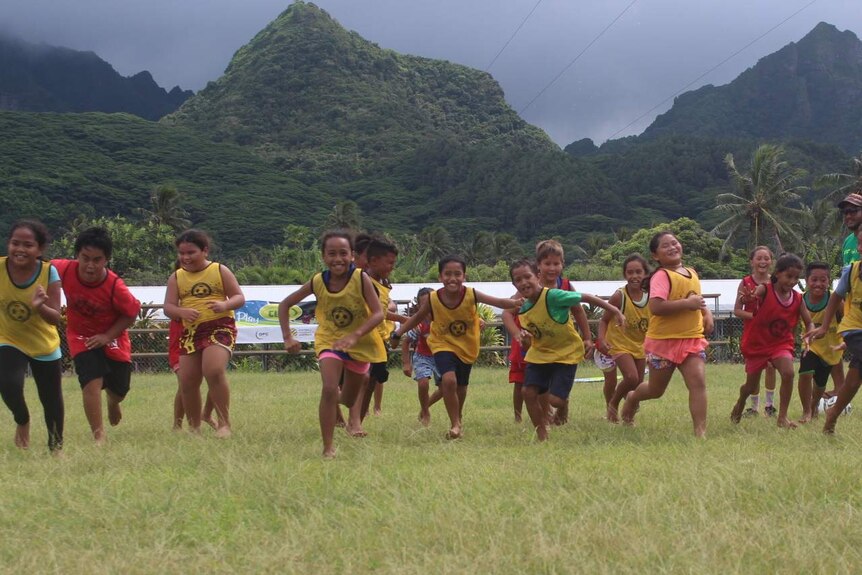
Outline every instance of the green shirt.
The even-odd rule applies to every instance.
[[[569,320],[570,308],[575,305],[580,303],[582,295],[578,292],[563,290],[554,288],[549,290],[546,299],[548,307],[548,313],[553,319],[559,323],[565,323]],[[524,313],[534,306],[535,302],[527,299],[520,309],[520,313]]]
[[[855,233],[852,233],[846,237],[843,245],[842,252],[843,266],[847,266],[853,262],[860,260],[860,255],[858,251],[858,241]]]

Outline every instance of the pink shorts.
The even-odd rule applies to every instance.
[[[751,374],[758,373],[766,369],[772,360],[782,358],[793,359],[793,353],[787,350],[778,350],[773,353],[767,355],[749,356],[745,357],[745,370],[746,374]]]
[[[327,359],[336,359],[343,362],[345,369],[358,374],[367,374],[370,369],[370,362],[363,362],[352,359],[347,353],[328,350],[323,350],[318,357],[318,360]]]

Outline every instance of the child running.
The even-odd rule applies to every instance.
[[[734,316],[743,320],[743,331],[742,340],[746,338],[746,332],[757,309],[758,299],[753,296],[758,286],[770,284],[770,272],[773,261],[772,251],[767,246],[757,246],[749,253],[749,261],[751,273],[743,278],[739,284],[737,297],[734,307]],[[776,384],[776,369],[770,362],[765,369],[765,383],[766,393],[764,411],[764,416],[773,417],[777,413],[774,404],[774,392]],[[758,379],[750,398],[750,407],[743,412],[743,417],[759,416],[760,388]],[[743,358],[746,352],[742,350]]]
[[[163,310],[169,318],[181,320],[184,328],[180,340],[179,377],[182,387],[183,407],[192,433],[200,433],[201,417],[201,383],[205,377],[218,419],[217,438],[228,438],[232,432],[229,414],[230,393],[226,370],[236,342],[236,329],[233,311],[244,304],[245,298],[233,273],[225,266],[208,260],[211,239],[203,231],[192,229],[181,233],[175,242],[181,267],[169,277]]]
[[[64,408],[61,384],[61,359],[60,340],[56,325],[60,323],[61,282],[55,267],[41,259],[48,242],[48,231],[41,222],[30,220],[19,220],[12,225],[7,244],[7,255],[0,258],[0,329],[0,395],[12,414],[16,425],[13,444],[22,449],[30,448],[30,416],[24,394],[26,370],[30,367],[43,408],[48,435],[47,443],[50,453],[60,455],[63,446]]]
[[[823,338],[811,341],[809,351],[802,356],[800,363],[798,387],[803,410],[803,415],[799,423],[807,423],[816,415],[819,402],[825,394],[827,382],[831,373],[836,388],[840,389],[844,379],[842,359],[844,351],[843,340],[837,329],[837,325],[831,325]],[[823,262],[811,262],[806,268],[806,290],[803,296],[803,302],[810,315],[815,328],[820,327],[830,296],[831,288],[830,266]]]
[[[737,424],[741,419],[746,400],[758,384],[761,372],[772,362],[781,379],[780,396],[777,422],[779,427],[795,429],[796,425],[787,415],[793,388],[794,371],[793,362],[795,343],[795,330],[800,316],[806,325],[806,333],[812,330],[810,315],[806,306],[802,305],[802,294],[794,290],[803,272],[803,264],[800,258],[793,254],[784,254],[777,260],[771,283],[757,287],[753,295],[757,300],[757,308],[744,334],[741,346],[745,360],[746,381],[740,388],[739,398],[731,413],[731,420]]]
[[[125,284],[108,266],[113,250],[112,238],[104,228],[94,227],[82,231],[75,240],[74,248],[75,260],[56,259],[52,262],[59,272],[66,299],[67,340],[82,391],[84,411],[96,444],[101,445],[107,440],[103,422],[101,393],[105,390],[109,423],[115,427],[122,419],[121,403],[129,392],[132,368],[130,339],[126,330],[135,323],[141,305]]]
[[[648,304],[649,294],[643,288],[643,281],[650,273],[647,261],[639,254],[632,254],[623,261],[623,272],[627,284],[613,293],[608,303],[620,309],[625,317],[625,322],[619,327],[611,325],[612,314],[606,311],[599,324],[596,356],[601,356],[606,367],[605,376],[605,396],[607,403],[607,421],[614,423],[619,423],[618,409],[620,403],[625,396],[643,382],[646,360],[643,344],[650,320],[650,313]],[[623,377],[622,381],[617,385],[616,371],[618,367]]]
[[[523,391],[524,400],[539,441],[546,441],[548,433],[547,411],[539,404],[538,396],[549,394],[549,403],[558,410],[567,404],[577,370],[576,346],[579,340],[570,317],[570,308],[583,302],[603,308],[610,315],[615,316],[616,324],[622,326],[625,318],[618,308],[595,296],[556,288],[550,289],[541,286],[538,276],[538,268],[528,260],[519,260],[510,266],[510,275],[513,285],[526,300],[518,312],[522,329],[520,336],[522,348],[526,349],[526,367]]]
[[[328,270],[315,275],[305,284],[279,304],[279,319],[283,333],[285,349],[290,353],[296,353],[302,348],[291,332],[289,310],[308,296],[314,295],[317,301],[315,316],[318,324],[314,344],[319,363],[322,385],[319,413],[324,458],[332,458],[336,455],[333,443],[338,404],[342,403],[349,408],[354,405],[372,361],[377,361],[386,353],[383,341],[374,330],[384,317],[374,285],[368,275],[353,264],[354,258],[352,235],[344,231],[330,231],[323,235],[321,242],[323,261]]]
[[[482,303],[504,309],[520,307],[523,299],[506,299],[490,296],[463,285],[466,280],[466,262],[458,256],[450,255],[441,259],[438,265],[439,279],[444,286],[431,294],[427,303],[420,304],[418,311],[392,334],[392,342],[395,347],[401,336],[430,316],[431,324],[428,341],[437,368],[441,376],[441,391],[450,421],[450,428],[446,435],[447,439],[459,439],[462,435],[462,416],[471,369],[479,354],[479,339],[480,331],[477,304]]]
[[[825,337],[828,333],[833,319],[842,303],[844,304],[844,314],[838,326],[838,332],[842,335],[846,349],[851,357],[844,383],[838,391],[835,402],[826,412],[823,431],[826,434],[834,434],[838,418],[856,394],[860,386],[860,368],[862,368],[862,275],[860,275],[860,261],[855,261],[843,269],[839,281],[831,295],[820,326],[807,334],[816,340]],[[862,228],[856,232],[857,241],[862,239]],[[859,250],[862,254],[862,241],[858,241]]]
[[[403,373],[417,382],[418,397],[420,406],[418,420],[426,427],[430,425],[430,402],[429,397],[430,381],[432,377],[439,386],[440,375],[435,365],[433,355],[428,345],[427,339],[430,332],[430,322],[426,319],[408,332],[402,342],[402,361]],[[427,287],[419,289],[416,299],[416,306],[411,310],[414,314],[423,304],[427,305],[432,289]],[[411,358],[410,347],[413,343],[414,349]]]
[[[707,418],[707,397],[705,377],[705,351],[709,343],[703,336],[713,331],[713,318],[702,295],[698,275],[692,268],[685,267],[682,262],[683,247],[671,231],[663,231],[654,235],[649,244],[650,253],[660,266],[652,275],[647,286],[651,316],[644,344],[649,370],[649,379],[627,394],[621,416],[623,423],[632,426],[641,401],[660,398],[664,393],[675,370],[679,370],[689,391],[689,405],[695,436],[705,438]]]

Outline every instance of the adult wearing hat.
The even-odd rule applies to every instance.
[[[843,223],[851,232],[845,239],[842,250],[843,267],[855,261],[860,260],[860,255],[858,251],[858,242],[856,234],[862,222],[862,195],[854,192],[845,197],[838,205],[839,210],[843,218]]]

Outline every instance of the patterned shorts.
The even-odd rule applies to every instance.
[[[669,360],[651,353],[647,353],[646,356],[647,362],[650,368],[658,370],[675,368],[679,365]],[[702,361],[706,361],[706,351],[702,351],[695,354],[691,354],[688,356],[694,355],[698,356]]]
[[[237,331],[233,317],[222,317],[185,328],[180,339],[180,349],[181,355],[190,355],[211,346],[220,346],[232,353],[235,345]]]

